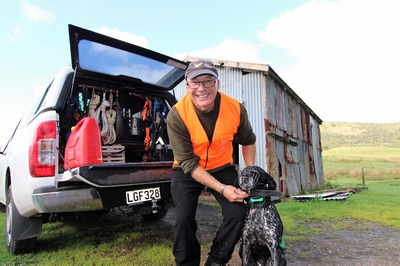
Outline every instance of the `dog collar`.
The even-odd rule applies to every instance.
[[[281,197],[283,195],[282,192],[274,190],[268,190],[252,189],[250,192],[250,197],[256,196],[269,197]]]

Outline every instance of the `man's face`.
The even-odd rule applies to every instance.
[[[211,75],[202,75],[196,77],[193,79],[187,79],[186,87],[186,91],[189,96],[196,107],[200,110],[204,112],[208,112],[214,109],[214,102],[220,85],[219,80]]]

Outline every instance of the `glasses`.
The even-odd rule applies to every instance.
[[[216,82],[216,80],[214,79],[209,79],[201,82],[197,81],[191,81],[187,83],[188,87],[191,89],[198,89],[202,83],[204,88],[209,88],[213,86]]]

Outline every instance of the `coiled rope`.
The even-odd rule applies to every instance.
[[[103,99],[100,105],[97,109],[95,114],[95,118],[97,122],[100,126],[101,123],[101,129],[100,134],[102,137],[106,135],[108,131],[108,123],[106,114],[106,110],[110,105],[108,101],[106,99],[106,95],[104,91],[103,95]]]
[[[88,116],[93,118],[96,119],[96,113],[95,111],[97,107],[100,102],[100,96],[96,94],[95,93],[93,88],[92,95],[92,96],[89,103],[89,107]]]
[[[109,105],[110,109],[105,112],[106,117],[108,124],[107,131],[104,136],[102,136],[103,143],[106,144],[111,144],[115,142],[116,138],[116,133],[114,127],[114,125],[116,121],[116,110],[115,112],[112,108],[113,102],[113,95],[111,90],[109,97]]]

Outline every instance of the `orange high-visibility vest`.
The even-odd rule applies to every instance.
[[[189,132],[195,154],[199,156],[200,158],[199,164],[206,170],[214,169],[233,162],[233,148],[232,143],[240,122],[240,107],[238,101],[220,92],[221,97],[220,108],[211,143],[210,143],[206,133],[202,126],[200,121],[196,113],[195,108],[190,98],[187,94],[175,105],[179,115],[183,121]],[[179,163],[175,160],[175,164]]]

